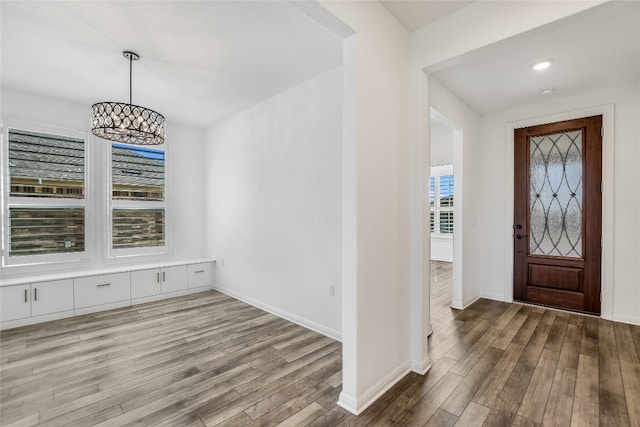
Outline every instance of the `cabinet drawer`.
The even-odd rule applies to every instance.
[[[192,264],[187,266],[187,278],[188,288],[195,288],[200,287],[211,286],[211,263],[200,263],[198,264]]]
[[[130,273],[123,273],[85,277],[74,279],[75,308],[80,308],[111,303],[130,299]]]

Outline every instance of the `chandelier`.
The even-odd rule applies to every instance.
[[[128,144],[147,145],[158,145],[164,143],[165,135],[165,119],[163,115],[153,110],[140,106],[132,104],[132,62],[140,59],[139,55],[130,51],[124,51],[123,56],[129,60],[129,96],[129,103],[111,102],[97,102],[92,107],[91,131],[95,136],[109,140]]]

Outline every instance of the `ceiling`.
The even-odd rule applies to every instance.
[[[640,82],[640,1],[619,1],[610,2],[565,19],[456,59],[455,64],[431,73],[435,77],[478,113],[485,114],[537,103],[551,102],[554,98],[571,96],[608,87],[620,86]],[[552,66],[543,71],[535,71],[530,67],[537,61],[553,59]],[[547,95],[540,94],[544,89],[555,89],[554,93]]]
[[[288,88],[340,65],[342,60],[342,42],[291,4],[280,1],[52,1],[0,1],[1,23],[2,85],[87,105],[100,101],[127,101],[129,96],[129,63],[121,53],[131,49],[142,57],[133,66],[133,102],[162,112],[168,120],[198,127],[205,127],[224,119]]]
[[[133,102],[161,111],[168,120],[198,127],[205,127],[231,116],[286,89],[342,64],[342,42],[290,3],[282,1],[46,1],[38,2],[1,0],[0,5],[2,63],[1,68],[2,85],[88,105],[101,101],[126,101],[128,97],[128,63],[122,56],[122,50],[133,50],[142,56],[133,66]],[[609,3],[461,57],[428,71],[477,112],[484,114],[586,92],[604,87],[638,82],[640,78],[640,1],[621,1]],[[386,1],[382,4],[410,30],[425,25],[472,3],[467,1]],[[553,66],[542,72],[535,72],[529,67],[537,60],[553,58]],[[541,90],[555,88],[553,95],[541,96]]]
[[[425,1],[407,0],[381,0],[381,4],[401,23],[411,32],[423,26],[431,23],[473,2],[474,1],[450,0],[429,0]]]

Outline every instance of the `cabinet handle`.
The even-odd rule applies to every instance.
[[[157,272],[157,283],[160,283],[160,274],[161,273]]]
[[[204,273],[204,270],[200,270],[193,272],[197,274],[198,273]]]
[[[34,301],[37,301],[37,288],[34,288]]]
[[[103,284],[98,284],[97,287],[106,287],[111,285],[111,283],[107,283]]]
[[[24,302],[27,303],[28,301],[28,291],[26,288],[24,291]]]
[[[165,272],[162,273],[163,278],[163,282],[167,281],[166,280]]]

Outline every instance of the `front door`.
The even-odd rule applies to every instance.
[[[594,116],[515,130],[514,203],[514,300],[596,314],[600,314],[602,199],[601,188],[602,166],[602,116]]]

